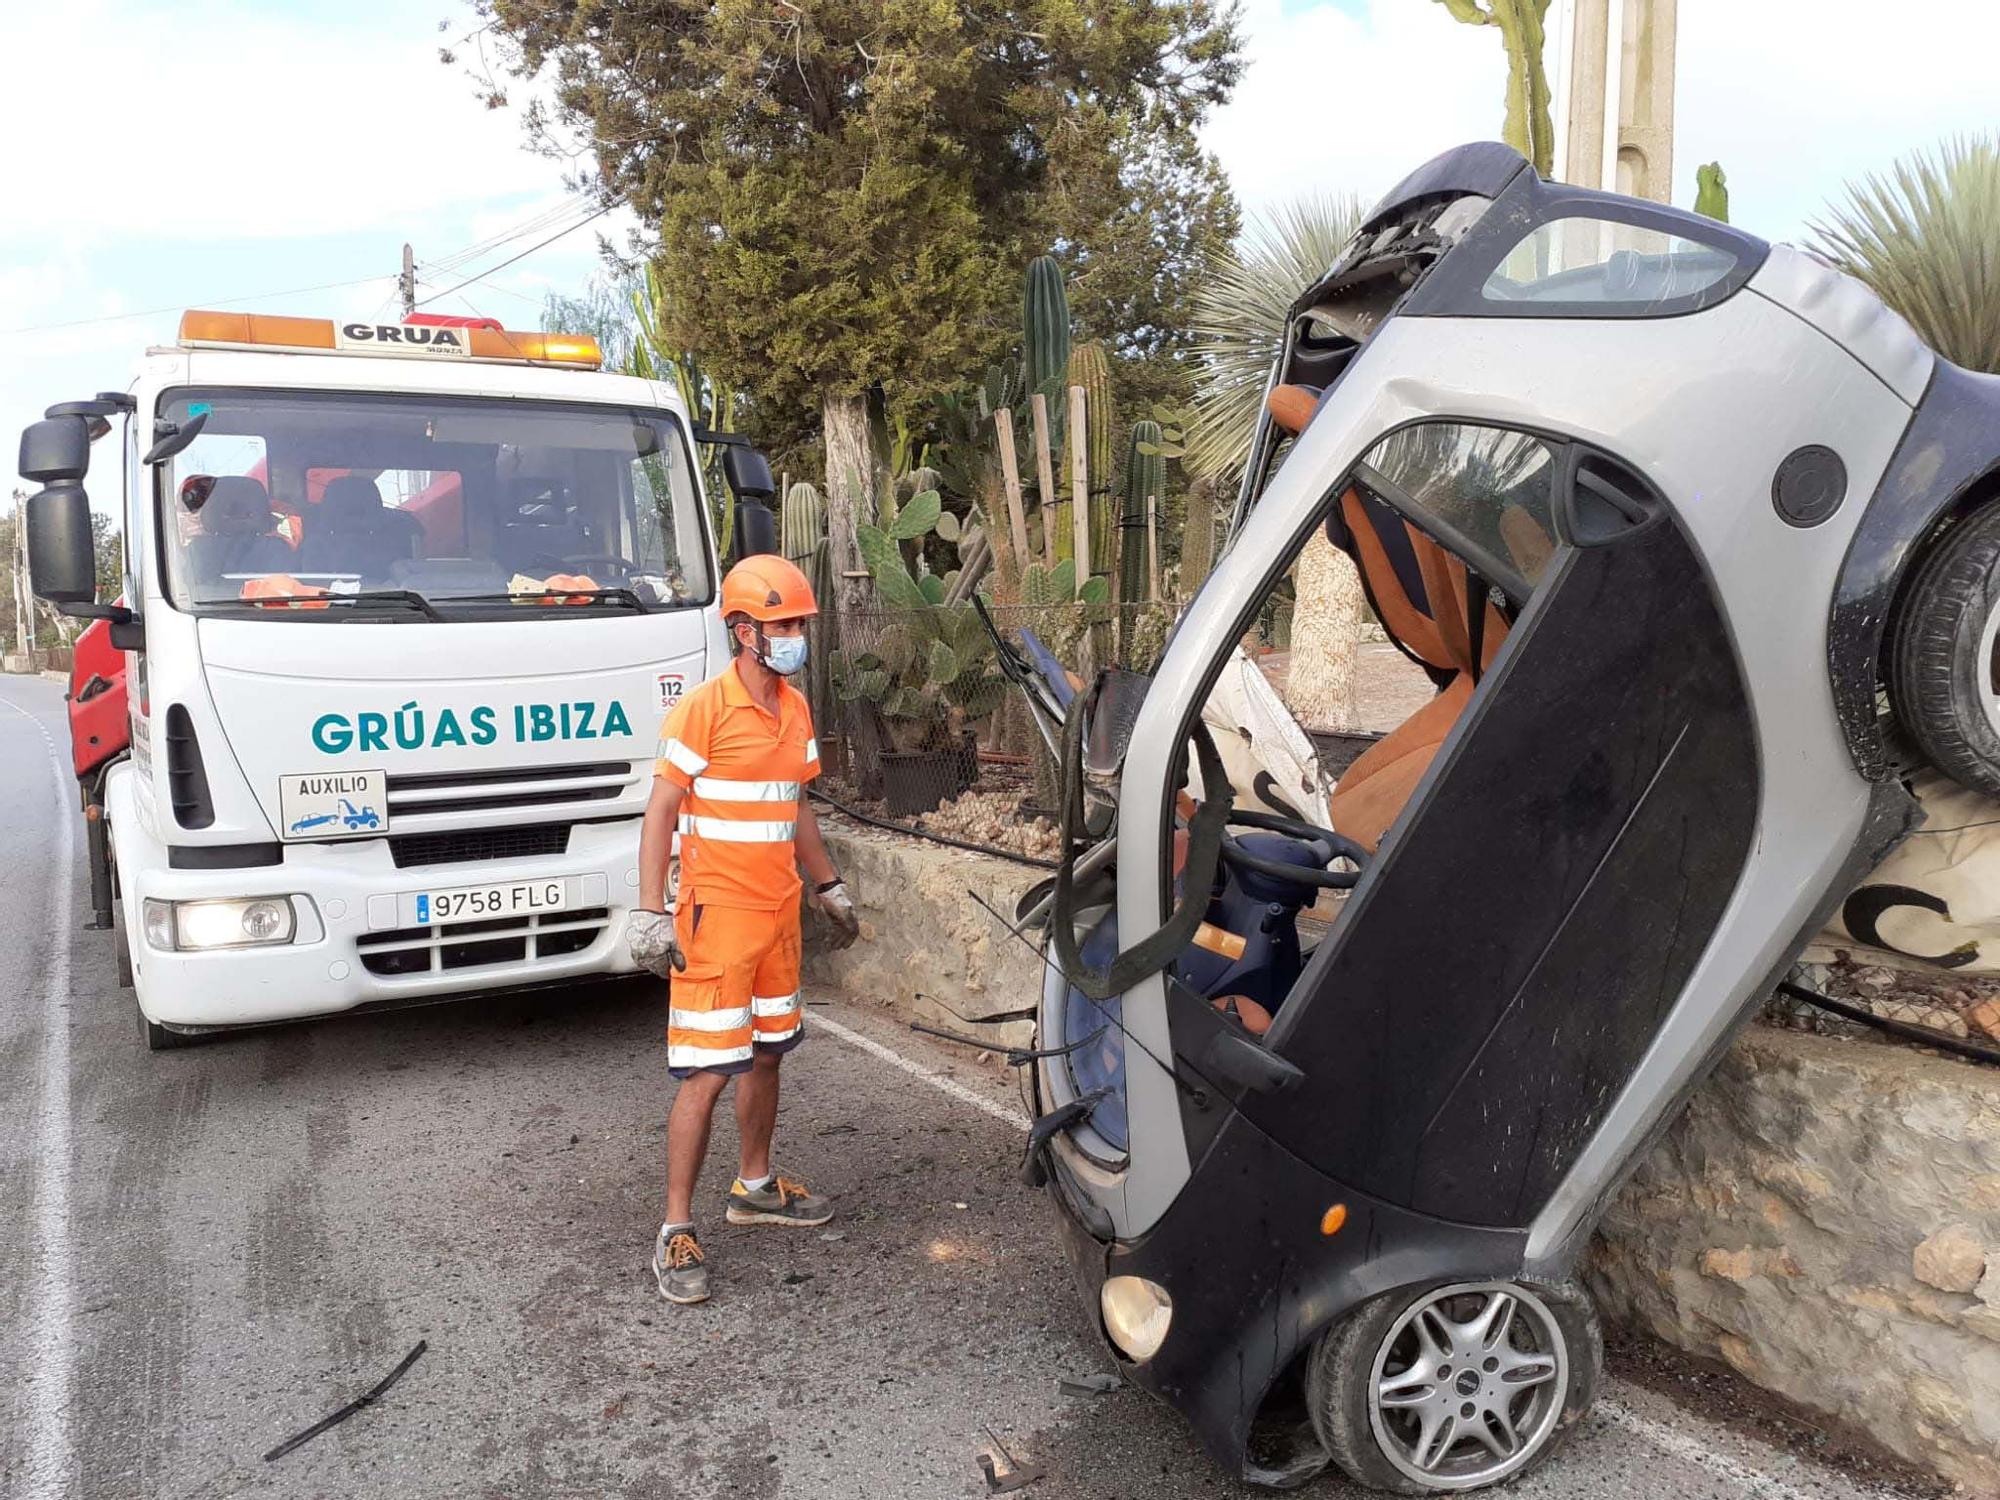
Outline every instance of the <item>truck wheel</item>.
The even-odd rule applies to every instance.
[[[1361,1485],[1404,1494],[1424,1494],[1484,1487],[1516,1478],[1554,1453],[1593,1400],[1602,1358],[1600,1325],[1587,1294],[1573,1282],[1509,1281],[1459,1283],[1393,1292],[1366,1303],[1320,1338],[1308,1366],[1307,1393],[1314,1428],[1335,1463]]]
[[[1929,761],[1964,786],[1989,796],[2000,796],[2000,505],[1992,505],[1956,526],[1921,565],[1892,622],[1889,674],[1890,698],[1899,721]]]
[[[138,1019],[141,1034],[150,1053],[178,1049],[196,1045],[198,1038],[171,1030],[152,1021],[135,1000],[135,1013]]]
[[[114,898],[112,934],[115,952],[115,965],[117,982],[121,988],[132,989],[135,983],[128,940],[120,906]]]

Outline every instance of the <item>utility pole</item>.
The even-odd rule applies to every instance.
[[[413,247],[407,241],[402,247],[402,267],[398,282],[402,303],[403,315],[406,321],[415,311],[416,280]]]
[[[1677,0],[1558,0],[1548,35],[1557,47],[1555,99],[1556,179],[1579,186],[1604,189],[1664,203],[1671,202]]]
[[[35,618],[35,602],[28,570],[26,495],[17,488],[14,493],[16,507],[14,576],[13,583],[16,616],[16,649],[26,658],[27,668],[31,672],[37,669]]]

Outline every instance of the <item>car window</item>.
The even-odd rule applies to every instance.
[[[1392,490],[1383,498],[1414,506],[1420,525],[1432,520],[1441,533],[1484,561],[1481,571],[1517,601],[1527,598],[1557,549],[1553,512],[1553,459],[1550,449],[1534,436],[1502,428],[1470,423],[1430,422],[1400,429],[1377,443],[1364,461],[1364,482],[1370,470]]]
[[[1738,263],[1732,252],[1646,227],[1599,218],[1571,217],[1549,221],[1530,232],[1505,256],[1483,285],[1482,294],[1487,302],[1588,305],[1608,316],[1642,316],[1666,304],[1679,304],[1727,279]]]

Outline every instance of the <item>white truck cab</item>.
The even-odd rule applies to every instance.
[[[75,612],[111,617],[126,659],[131,751],[102,774],[101,801],[130,971],[150,1044],[166,1047],[197,1031],[632,970],[621,932],[638,887],[638,832],[662,713],[722,662],[717,564],[689,416],[672,386],[601,371],[593,339],[441,324],[377,325],[191,311],[176,344],[147,352],[124,405],[125,604],[100,606],[62,577],[83,475],[46,456],[60,415],[24,434],[22,471],[50,483],[29,505],[36,588]]]

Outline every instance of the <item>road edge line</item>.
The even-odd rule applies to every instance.
[[[843,1041],[929,1084],[962,1103],[966,1103],[1024,1132],[1029,1129],[1029,1122],[1015,1111],[944,1074],[934,1072],[891,1048],[845,1026],[820,1013],[814,1013],[808,1025],[824,1028]]]

